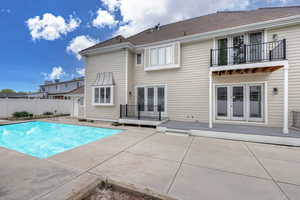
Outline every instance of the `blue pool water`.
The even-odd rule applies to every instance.
[[[65,151],[91,142],[96,140],[120,133],[122,132],[122,130],[101,128],[97,128],[85,126],[81,126],[62,124],[42,122],[27,122],[29,123],[24,123],[9,125],[0,126],[0,146],[20,152],[26,154],[40,158],[47,158],[54,155]]]

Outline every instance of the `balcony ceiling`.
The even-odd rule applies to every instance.
[[[226,69],[219,71],[215,71],[214,70],[213,75],[218,76],[226,75],[243,74],[263,73],[270,73],[275,71],[283,67],[283,65],[278,65],[280,66],[268,66],[252,68],[240,69]]]

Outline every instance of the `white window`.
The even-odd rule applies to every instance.
[[[172,49],[169,45],[169,47],[166,47],[166,51],[165,55],[166,59],[166,64],[172,64],[172,58],[173,60],[172,55]]]
[[[174,63],[173,60],[173,46],[163,46],[165,47],[151,48],[150,51],[150,56],[151,66],[160,65],[169,65]]]
[[[94,87],[93,96],[93,104],[96,105],[113,105],[113,86],[101,86],[99,87]]]
[[[138,65],[142,64],[142,54],[141,53],[137,53],[136,56],[136,64],[138,64]]]
[[[150,54],[151,60],[151,65],[157,65],[158,64],[157,60],[158,62],[158,50],[156,47],[155,49],[151,49],[151,56]]]
[[[159,53],[159,57],[158,55],[159,63],[157,64],[162,65],[166,64],[166,55],[165,51],[166,53],[166,48],[160,48],[158,49]]]

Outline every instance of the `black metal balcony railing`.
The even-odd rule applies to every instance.
[[[120,118],[135,119],[142,120],[161,121],[162,119],[162,113],[164,110],[163,106],[157,105],[129,105],[125,104],[127,105],[120,105]]]
[[[292,126],[296,128],[300,129],[300,112],[298,111],[292,111]]]
[[[263,43],[252,44],[246,45],[247,44],[232,47],[217,49],[211,49],[210,56],[210,63],[212,67],[217,66],[221,66],[238,64],[242,64],[269,61],[284,60],[286,59],[286,39],[281,40]]]

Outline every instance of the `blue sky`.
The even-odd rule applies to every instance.
[[[76,53],[76,51],[100,41],[107,39],[113,35],[120,34],[127,36],[159,22],[163,24],[179,20],[197,16],[221,10],[253,9],[259,7],[285,5],[295,5],[298,1],[280,0],[214,0],[214,2],[201,0],[159,0],[147,1],[135,0],[39,0],[1,0],[0,7],[0,42],[1,46],[0,51],[0,89],[9,88],[19,91],[35,91],[39,85],[46,79],[50,79],[59,78],[64,80],[79,76],[84,64],[82,60]],[[48,12],[48,16],[44,15]]]

